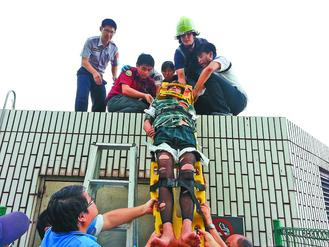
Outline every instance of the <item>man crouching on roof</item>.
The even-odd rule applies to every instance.
[[[151,246],[167,246],[172,242],[176,241],[173,229],[172,221],[173,217],[173,193],[172,188],[174,184],[174,164],[179,163],[179,173],[178,184],[181,188],[180,197],[179,201],[183,220],[180,241],[190,246],[199,246],[201,241],[199,235],[192,230],[192,225],[194,209],[194,204],[198,203],[194,194],[189,192],[194,190],[194,163],[200,158],[207,163],[207,158],[196,149],[196,141],[194,133],[196,129],[196,114],[193,106],[192,89],[190,86],[186,86],[176,83],[163,83],[158,97],[154,100],[149,109],[145,111],[144,129],[148,136],[155,139],[150,151],[155,153],[158,164],[159,181],[153,190],[159,189],[159,197],[158,201],[163,229],[161,237],[156,237],[151,241]]]
[[[154,66],[154,60],[152,56],[148,54],[141,54],[138,58],[136,64],[136,68],[130,66],[128,70],[122,71],[120,75],[112,87],[107,97],[107,106],[109,112],[142,112],[149,107],[153,100],[156,94],[156,87],[155,82],[150,76],[153,70]]]

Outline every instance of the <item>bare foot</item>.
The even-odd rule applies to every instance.
[[[151,247],[168,247],[170,243],[174,240],[174,238],[161,236],[160,238],[158,237],[154,237],[152,241],[151,242]]]
[[[173,233],[172,223],[168,222],[162,225],[162,233],[161,237],[154,237],[154,238],[151,242],[151,247],[166,247],[175,240],[174,231]]]
[[[199,235],[195,232],[188,232],[186,233],[182,233],[181,238],[181,242],[189,246],[194,247],[199,247],[201,243],[201,240]]]

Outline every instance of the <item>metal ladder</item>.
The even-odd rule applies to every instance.
[[[10,93],[11,94],[13,94],[13,98],[11,104],[12,102],[11,106],[11,110],[15,110],[16,98],[16,94],[14,90],[9,90],[6,95],[6,96],[3,107],[1,110],[0,119],[0,130],[3,122],[3,121],[6,110],[6,108],[5,110],[8,101]]]
[[[93,143],[91,148],[87,165],[87,169],[83,185],[91,196],[95,197],[98,189],[104,186],[113,187],[128,187],[128,207],[134,207],[137,199],[137,171],[136,167],[137,161],[137,148],[136,144],[122,144],[100,143]],[[129,180],[115,180],[99,179],[100,163],[101,158],[102,150],[127,150],[128,154]],[[127,224],[122,225],[112,230],[126,231],[126,247],[137,246],[138,240],[137,225],[137,221],[133,220],[133,221]]]

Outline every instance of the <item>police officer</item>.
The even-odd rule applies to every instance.
[[[105,84],[108,83],[102,78],[108,63],[111,62],[112,70],[112,77],[114,82],[116,78],[118,61],[118,48],[111,40],[116,31],[117,27],[116,23],[111,19],[104,19],[102,22],[100,27],[101,35],[87,39],[81,53],[82,60],[81,64],[83,64],[77,73],[77,88],[75,104],[75,111],[88,111],[88,97],[90,92],[92,103],[92,112],[104,112],[106,108],[105,100],[106,92]]]

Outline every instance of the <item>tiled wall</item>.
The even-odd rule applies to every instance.
[[[207,197],[214,214],[229,216],[240,216],[244,218],[246,235],[254,242],[255,246],[273,246],[272,233],[272,219],[280,218],[285,226],[324,227],[329,224],[324,217],[323,196],[321,201],[318,166],[328,169],[328,148],[322,145],[319,153],[319,143],[310,138],[306,142],[312,141],[311,145],[302,145],[293,133],[301,130],[283,118],[201,116],[198,121],[198,141],[202,150],[210,159],[210,166],[205,168],[205,176],[208,183]],[[91,143],[95,142],[128,143],[136,143],[139,147],[139,179],[147,179],[149,175],[148,169],[150,160],[146,144],[148,140],[143,130],[143,114],[107,113],[89,113],[30,111],[6,111],[1,112],[3,121],[0,127],[0,204],[8,206],[8,211],[20,210],[33,217],[36,210],[35,207],[40,189],[38,179],[40,174],[65,180],[76,179],[83,179]],[[124,177],[128,175],[125,152],[108,152],[102,157],[101,176],[114,177]],[[302,208],[309,207],[304,200],[312,194],[316,194],[316,207],[306,214]],[[300,171],[309,173],[314,186],[311,192],[304,184],[300,177],[305,177]],[[295,155],[300,152],[307,153],[307,159],[313,162],[312,166],[301,168],[301,155]],[[26,246],[26,236],[20,242],[20,246]]]
[[[292,226],[295,219],[297,221],[296,208],[289,205],[295,205],[295,192],[292,177],[292,167],[289,157],[288,141],[286,137],[286,120],[281,118],[231,117],[225,118],[208,116],[203,118],[201,122],[203,126],[198,126],[204,150],[212,160],[207,175],[211,187],[208,191],[212,209],[214,213],[244,217],[247,236],[253,240],[255,246],[271,246],[273,242],[272,237],[272,219],[282,219],[285,225]],[[202,127],[208,123],[209,128]]]
[[[294,176],[296,185],[298,209],[299,226],[305,228],[317,228],[328,229],[329,224],[325,208],[323,192],[321,188],[321,181],[319,167],[329,171],[329,148],[289,121],[288,126],[288,134],[290,142],[291,156],[292,162],[294,166]]]

